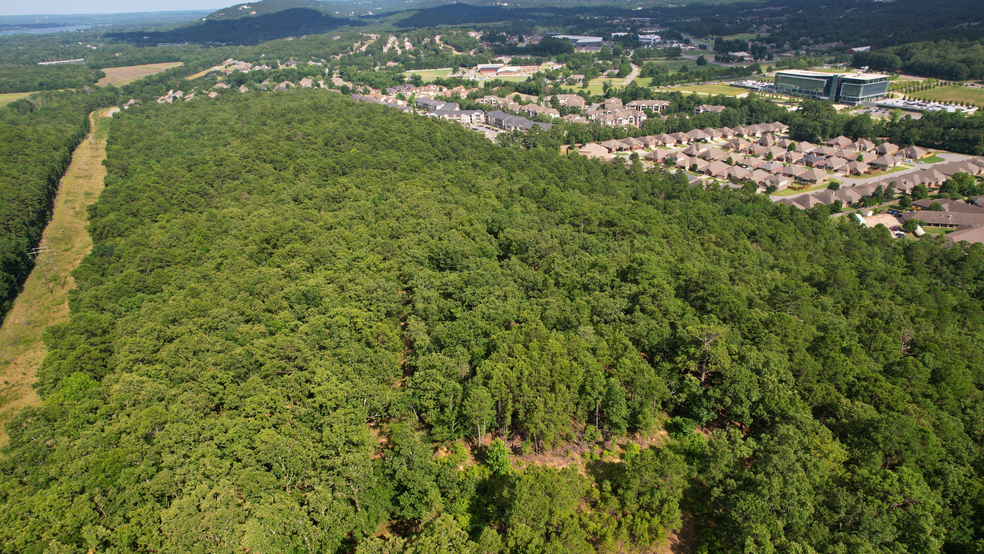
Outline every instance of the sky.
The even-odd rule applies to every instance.
[[[94,14],[202,10],[214,10],[236,4],[242,0],[55,0],[0,0],[0,16],[15,15],[60,14]]]

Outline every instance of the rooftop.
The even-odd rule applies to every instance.
[[[828,78],[836,75],[842,78],[858,79],[863,80],[868,80],[887,79],[889,75],[876,73],[868,73],[848,72],[834,73],[792,69],[790,70],[783,70],[777,71],[777,74],[783,74],[797,76],[817,78]]]

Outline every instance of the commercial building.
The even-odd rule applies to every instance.
[[[888,76],[883,74],[861,73],[829,73],[801,70],[783,70],[776,73],[774,83],[775,88],[778,92],[796,96],[802,96],[830,101],[838,103],[853,104],[881,99],[888,93]]]
[[[548,36],[552,36],[553,38],[564,39],[568,39],[573,43],[575,47],[588,47],[595,46],[599,47],[602,45],[603,37],[590,36],[555,34],[549,33]]]

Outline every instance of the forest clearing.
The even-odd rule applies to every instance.
[[[160,63],[110,68],[102,69],[106,76],[100,79],[96,84],[98,86],[105,86],[111,84],[117,87],[129,84],[145,77],[159,73],[175,67],[183,65],[183,62],[166,62]]]
[[[106,155],[107,128],[103,124],[111,109],[100,111],[100,117],[90,116],[92,131],[76,150],[70,166],[60,182],[53,216],[44,233],[40,247],[50,247],[53,251],[52,257],[61,285],[54,284],[50,266],[36,265],[0,329],[0,370],[4,378],[0,390],[0,446],[7,443],[5,423],[25,406],[40,404],[39,399],[32,386],[38,369],[46,353],[42,338],[45,329],[50,325],[67,321],[69,313],[67,301],[69,291],[74,288],[74,281],[69,273],[91,249],[91,238],[86,230],[87,216],[86,208],[98,198],[106,172],[102,162]],[[52,286],[50,291],[45,277]]]
[[[26,97],[34,92],[15,92],[13,93],[0,93],[0,106],[3,106],[9,103]]]

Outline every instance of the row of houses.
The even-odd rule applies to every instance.
[[[821,204],[832,204],[838,199],[845,205],[851,205],[865,197],[874,195],[879,188],[883,191],[893,188],[897,193],[910,194],[917,185],[924,185],[929,189],[936,188],[957,173],[965,173],[976,176],[984,174],[984,158],[973,158],[965,161],[938,164],[928,169],[911,171],[906,173],[886,176],[880,180],[850,187],[844,187],[836,191],[825,190],[812,194],[806,194],[793,198],[785,198],[778,201],[791,206],[806,209]],[[949,218],[939,217],[937,212],[928,212],[916,218],[931,225],[955,227],[966,223],[959,218],[954,222],[948,223]],[[928,208],[930,204],[939,200],[914,202],[917,207]],[[910,213],[908,217],[914,217]]]
[[[964,241],[972,243],[984,243],[984,208],[982,204],[983,197],[977,196],[971,204],[962,200],[934,199],[926,199],[914,203],[920,210],[907,212],[902,215],[902,219],[906,221],[913,219],[919,222],[920,226],[940,227],[955,230],[947,235],[946,239],[949,243],[954,244]],[[938,203],[943,210],[928,210],[929,206]]]

